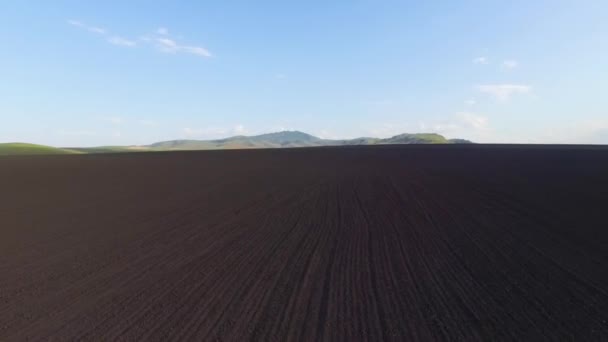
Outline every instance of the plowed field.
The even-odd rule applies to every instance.
[[[224,340],[327,341],[396,340],[419,341],[448,340],[608,340],[608,149],[585,147],[453,145],[449,146],[395,146],[12,157],[0,157],[0,340]]]

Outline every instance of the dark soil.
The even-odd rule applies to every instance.
[[[236,340],[339,340],[343,341],[380,340],[432,341],[437,340],[608,340],[608,149],[590,147],[457,145],[451,146],[398,146],[10,157],[0,157],[0,340]]]

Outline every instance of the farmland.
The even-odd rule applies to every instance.
[[[592,146],[391,145],[279,149],[29,156],[0,157],[0,340],[52,339],[117,340],[379,340],[599,340],[608,338],[608,237],[606,214],[608,199],[608,150]]]

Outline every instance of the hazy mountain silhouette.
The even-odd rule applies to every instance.
[[[211,149],[248,148],[271,148],[294,147],[327,146],[356,145],[399,144],[440,144],[463,143],[471,143],[470,141],[462,139],[447,139],[439,134],[431,133],[403,134],[384,139],[369,137],[364,137],[352,139],[344,139],[340,140],[324,139],[299,131],[282,131],[280,132],[263,134],[252,136],[235,136],[222,139],[206,140],[174,140],[155,143],[144,147],[153,150],[188,150]]]

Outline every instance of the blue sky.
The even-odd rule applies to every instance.
[[[560,143],[608,143],[608,2],[601,0],[561,1],[364,1],[105,1],[101,2],[65,1],[3,1],[0,5],[0,40],[0,142],[23,141],[60,146],[83,146],[150,143],[163,140],[188,138],[201,139],[296,129],[327,138],[349,138],[361,136],[386,137],[405,132],[434,132],[481,142]]]

